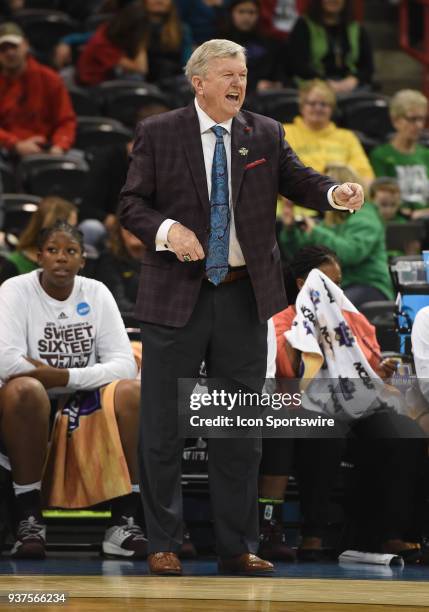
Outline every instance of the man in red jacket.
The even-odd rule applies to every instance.
[[[29,53],[29,45],[20,27],[13,23],[2,23],[0,27],[0,147],[19,157],[44,152],[52,154],[61,154],[69,149],[75,140],[76,118],[68,93],[59,75],[49,68],[36,61]]]

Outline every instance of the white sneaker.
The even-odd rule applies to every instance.
[[[17,530],[17,539],[10,553],[11,557],[18,558],[41,559],[45,558],[46,532],[46,526],[42,523],[38,523],[34,516],[30,516],[19,522]]]
[[[112,526],[106,530],[102,547],[103,553],[108,556],[135,558],[146,558],[147,554],[147,546],[148,542],[142,529],[138,524],[136,524],[133,517],[124,517],[123,515],[121,524]]]

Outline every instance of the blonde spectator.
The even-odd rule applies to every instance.
[[[357,137],[349,130],[337,127],[331,118],[336,105],[336,94],[326,82],[316,79],[305,83],[300,87],[299,94],[300,115],[295,118],[292,124],[285,124],[286,139],[304,164],[312,167],[319,172],[325,172],[328,165],[333,163],[346,165],[350,167],[357,176],[359,182],[365,187],[374,178],[374,174],[365,152]]]
[[[429,216],[429,150],[418,142],[424,129],[427,120],[428,102],[425,96],[421,92],[414,90],[401,90],[395,94],[391,101],[390,108],[391,121],[396,131],[389,142],[374,149],[370,156],[372,165],[377,176],[388,176],[397,178],[400,186],[402,199],[404,205],[402,210],[414,219],[424,216]]]

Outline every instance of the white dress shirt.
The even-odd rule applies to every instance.
[[[229,256],[227,261],[231,267],[236,267],[245,265],[244,257],[239,243],[237,239],[232,202],[231,171],[231,134],[232,118],[222,123],[217,123],[206,114],[200,107],[196,99],[194,101],[199,122],[207,183],[209,200],[211,195],[211,185],[212,167],[216,141],[216,137],[211,128],[217,125],[222,127],[227,131],[224,135],[224,143],[227,159],[229,194],[230,220]],[[155,239],[156,251],[168,250],[172,250],[168,243],[167,237],[169,229],[176,221],[172,219],[166,219],[159,227]],[[335,204],[333,200],[332,193],[337,184],[329,189],[327,196],[329,204],[334,208],[345,210],[345,208]]]

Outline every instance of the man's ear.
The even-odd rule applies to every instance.
[[[196,75],[195,74],[192,78],[192,85],[196,94],[201,95],[203,94],[203,80],[200,76]]]
[[[37,254],[37,262],[41,268],[41,251],[38,251]]]
[[[81,260],[80,268],[81,270],[85,267],[86,263],[86,256],[83,254],[82,253]]]
[[[296,281],[297,286],[299,290],[301,290],[305,282],[305,279],[299,278],[297,278]]]

